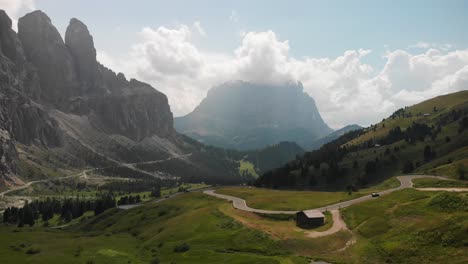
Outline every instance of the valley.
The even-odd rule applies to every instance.
[[[264,32],[239,32],[240,46],[228,54],[220,51],[210,54],[196,48],[210,37],[197,19],[192,25],[145,27],[137,34],[140,42],[132,45],[127,55],[121,53],[135,33],[128,14],[119,16],[117,20],[91,19],[94,11],[88,8],[75,10],[89,22],[89,27],[76,17],[66,18],[34,8],[35,1],[30,1],[31,9],[20,15],[5,0],[0,7],[0,260],[4,264],[29,263],[123,264],[238,263],[319,264],[364,263],[468,263],[468,96],[467,83],[468,55],[452,47],[427,44],[428,52],[413,56],[404,50],[387,51],[383,58],[388,61],[380,72],[360,60],[372,52],[368,49],[350,50],[336,58],[291,57],[289,41],[283,40],[271,30]],[[242,24],[233,9],[229,20],[235,28]],[[168,17],[151,14],[151,23],[161,23]],[[119,37],[119,41],[109,42],[103,40],[111,32]],[[101,16],[114,14],[114,8],[99,12],[99,4],[94,3]],[[152,12],[169,10],[152,7]],[[302,43],[310,47],[311,40]]]
[[[333,217],[327,217],[328,224],[315,230],[307,231],[297,228],[291,218],[269,216],[278,211],[263,211],[259,214],[253,212],[235,209],[230,205],[201,192],[183,193],[158,203],[146,203],[141,206],[127,210],[113,209],[95,218],[91,217],[58,231],[50,228],[38,226],[28,228],[2,227],[3,238],[10,247],[8,260],[21,259],[24,253],[32,248],[40,251],[27,257],[35,263],[55,263],[53,258],[48,257],[61,253],[80,251],[75,254],[61,256],[71,263],[80,263],[84,260],[105,263],[125,263],[130,260],[134,263],[144,263],[155,260],[182,263],[204,263],[221,258],[231,264],[246,261],[277,263],[308,263],[310,257],[336,262],[376,263],[392,258],[390,253],[376,252],[381,244],[369,242],[380,240],[381,219],[389,215],[399,218],[408,218],[406,223],[393,221],[384,227],[389,232],[388,243],[392,241],[398,245],[404,241],[400,236],[396,236],[402,229],[409,228],[421,233],[438,228],[443,228],[439,219],[445,221],[455,221],[463,216],[463,202],[446,208],[439,201],[445,194],[452,199],[466,199],[465,195],[450,193],[417,190],[408,188],[417,176],[400,176],[401,186],[390,190],[387,194],[382,190],[382,196],[377,198],[360,199],[341,209],[343,222],[336,215],[337,210],[332,210],[334,206],[329,206]],[[466,258],[460,245],[452,240],[445,246],[457,263],[463,263]],[[439,259],[430,251],[418,251],[420,255],[406,263],[414,263],[431,258]],[[451,236],[458,237],[463,235],[462,226],[456,224],[448,231]],[[419,241],[411,248],[406,249],[407,254],[420,250],[433,239],[426,242]],[[177,247],[178,243],[187,244],[189,249],[183,254],[172,251],[172,247]],[[429,214],[434,218],[430,223],[414,226]],[[40,234],[42,238],[47,237],[46,243],[32,239]],[[72,244],[66,243],[68,236],[77,237]],[[216,243],[217,239],[229,238],[228,243]],[[106,234],[112,234],[114,242],[106,241]],[[136,219],[140,219],[138,226],[131,223]],[[51,241],[61,242],[60,246],[54,245]],[[437,252],[437,243],[431,247]],[[190,221],[191,225],[184,225],[185,221]],[[238,243],[239,239],[248,243]],[[297,254],[303,257],[293,257]]]

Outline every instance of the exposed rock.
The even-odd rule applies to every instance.
[[[74,59],[78,77],[80,81],[80,89],[82,94],[93,94],[102,92],[99,81],[100,79],[100,74],[98,68],[98,63],[96,59],[96,51],[94,45],[93,39],[85,24],[75,18],[72,18],[66,31],[65,38],[65,44],[69,49]]]
[[[56,147],[61,145],[61,136],[56,121],[49,117],[46,111],[43,110],[41,106],[20,94],[11,90],[7,96],[0,97],[0,105],[8,107],[3,112],[9,112],[9,128],[15,140],[23,144],[28,145],[34,144],[39,146],[50,147]]]
[[[39,97],[42,102],[61,108],[65,107],[69,98],[78,94],[78,83],[73,58],[57,30],[52,24],[49,17],[40,10],[28,14],[18,20],[18,35],[24,49],[27,60],[33,64],[37,70],[40,80],[40,92]]]
[[[9,185],[13,183],[21,183],[16,176],[17,170],[18,155],[15,147],[14,142],[11,138],[9,132],[4,129],[0,128],[0,185]]]
[[[18,169],[19,160],[28,157],[25,164],[34,163],[39,167],[60,167],[64,169],[88,167],[104,167],[115,166],[121,163],[165,159],[175,155],[194,153],[183,160],[173,159],[163,172],[188,179],[194,177],[215,182],[222,175],[223,180],[230,183],[239,182],[237,162],[218,153],[225,153],[212,148],[206,149],[177,134],[173,127],[173,118],[166,96],[147,84],[133,79],[128,81],[124,74],[114,72],[98,63],[92,37],[84,24],[76,19],[72,19],[66,33],[66,45],[46,14],[40,11],[34,11],[19,19],[17,35],[11,28],[11,21],[4,11],[0,12],[0,184],[21,183],[16,175],[28,170]],[[133,169],[137,176],[152,177],[161,173],[159,166],[154,173]],[[36,150],[53,158],[45,160],[41,155],[37,155]],[[44,170],[37,175],[46,178],[49,171]],[[18,155],[15,147],[20,148],[22,155]],[[128,168],[122,176],[129,177]]]
[[[12,61],[16,61],[18,57],[22,57],[22,54],[17,54],[18,52],[22,53],[18,49],[19,43],[15,33],[12,29],[12,21],[7,15],[4,10],[0,10],[0,52],[7,57]]]

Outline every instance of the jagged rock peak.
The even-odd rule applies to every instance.
[[[27,25],[36,25],[36,28],[41,28],[47,25],[49,25],[53,27],[51,23],[51,20],[46,13],[45,13],[40,10],[35,10],[27,14],[19,19],[18,24],[18,28],[20,24]]]
[[[40,97],[43,101],[54,105],[60,108],[64,105],[67,105],[67,99],[78,94],[77,88],[78,86],[74,61],[70,52],[57,29],[53,26],[49,17],[43,11],[38,10],[27,14],[19,19],[18,24],[18,35],[23,46],[26,57],[36,68],[40,79]]]
[[[96,52],[93,39],[86,25],[76,18],[72,18],[66,31],[65,38],[65,44],[69,49],[75,61],[76,70],[81,83],[81,89],[83,93],[88,93],[91,88],[94,93],[96,91],[97,84],[99,77],[98,64],[96,58]]]
[[[86,52],[86,55],[96,60],[96,51],[94,45],[93,38],[90,33],[86,25],[82,22],[76,18],[72,18],[70,21],[65,34],[65,44],[73,51],[71,52],[77,51],[81,51]]]
[[[4,10],[0,9],[0,28],[2,29],[1,33],[2,32],[6,29],[11,29],[12,25],[12,21],[11,20]]]
[[[18,40],[16,34],[12,29],[12,20],[8,16],[4,10],[0,10],[0,54],[2,54],[9,58],[10,60],[15,61],[22,54],[16,54],[22,52],[19,47]]]

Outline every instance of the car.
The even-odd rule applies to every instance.
[[[371,197],[378,197],[381,195],[378,193],[373,192],[371,195]]]

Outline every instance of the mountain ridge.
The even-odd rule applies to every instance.
[[[48,174],[65,173],[70,170],[78,170],[84,167],[112,167],[119,168],[120,164],[165,159],[171,156],[192,155],[173,161],[169,167],[143,173],[137,168],[122,168],[121,174],[128,176],[128,170],[133,171],[136,177],[152,175],[156,178],[161,174],[170,175],[174,178],[191,179],[199,181],[237,183],[242,181],[236,167],[237,163],[222,151],[194,144],[178,134],[173,127],[173,116],[166,96],[149,85],[134,79],[129,80],[121,73],[116,73],[97,62],[92,36],[84,23],[75,18],[71,19],[66,31],[64,40],[47,15],[39,10],[27,14],[18,20],[18,34],[11,29],[11,20],[2,9],[0,15],[0,93],[0,116],[2,120],[0,127],[0,154],[1,158],[0,177],[2,185],[20,184],[24,181],[52,176]],[[53,173],[45,168],[55,168]],[[37,152],[43,153],[38,157]]]

